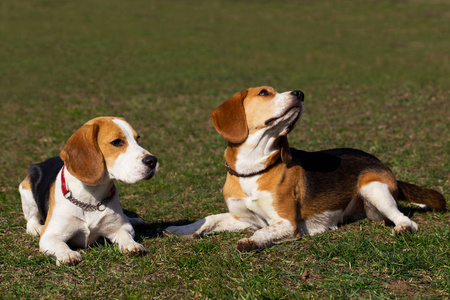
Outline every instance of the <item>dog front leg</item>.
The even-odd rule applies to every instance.
[[[49,255],[54,255],[57,259],[56,263],[58,266],[62,264],[61,263],[70,265],[74,265],[82,261],[81,254],[76,251],[74,251],[68,246],[66,242],[58,238],[57,236],[47,232],[44,233],[40,240],[40,249],[44,254]]]
[[[250,230],[254,231],[255,229],[252,225],[246,222],[240,220],[234,217],[229,213],[224,213],[220,214],[212,215],[191,224],[182,226],[170,226],[164,231],[181,236],[190,237],[194,237],[198,236],[207,235],[217,232],[223,232],[227,231],[232,232],[239,232],[245,230]]]
[[[250,251],[267,247],[281,242],[290,241],[298,239],[296,232],[296,230],[288,220],[281,220],[274,222],[270,225],[256,231],[251,238],[244,238],[238,241],[237,248],[240,252]]]
[[[145,254],[147,251],[144,246],[134,241],[135,232],[131,223],[130,222],[126,222],[114,233],[106,237],[114,243],[118,244],[121,251],[126,254],[130,253],[135,254]]]

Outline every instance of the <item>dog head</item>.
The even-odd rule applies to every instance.
[[[152,178],[158,167],[157,158],[138,145],[138,135],[128,122],[125,119],[116,117],[98,117],[87,122],[71,136],[61,151],[60,156],[70,173],[83,182],[89,185],[96,185],[107,176],[111,179],[115,179],[122,182],[133,183],[144,179],[148,179]]]
[[[225,102],[212,112],[211,116],[215,129],[229,142],[233,144],[241,144],[245,142],[250,135],[263,135],[267,133],[272,137],[276,138],[287,135],[297,124],[301,116],[303,105],[304,96],[302,92],[297,90],[281,93],[277,93],[272,87],[258,87],[247,89],[240,93],[236,93],[233,97]]]

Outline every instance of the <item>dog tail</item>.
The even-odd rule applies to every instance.
[[[420,187],[416,185],[400,181],[397,181],[398,187],[398,195],[397,200],[410,202],[416,204],[420,205],[425,205],[430,208],[439,211],[446,211],[446,201],[443,195],[437,191],[432,189]]]

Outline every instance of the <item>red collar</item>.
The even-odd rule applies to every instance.
[[[66,185],[64,173],[65,165],[63,165],[61,173],[61,187],[63,195],[66,196],[66,194],[70,192],[67,187]]]

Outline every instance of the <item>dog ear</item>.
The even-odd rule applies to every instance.
[[[105,165],[102,153],[99,147],[97,140],[99,125],[95,123],[89,123],[84,125],[71,136],[61,151],[60,156],[70,173],[83,182],[89,185],[97,185],[103,178],[105,170]]]
[[[226,101],[211,113],[211,117],[214,126],[218,133],[222,135],[225,139],[231,143],[235,144],[239,144],[245,141],[248,135],[248,130],[245,113],[244,109],[243,102],[248,93],[248,90],[244,90],[244,91],[240,93],[236,93],[232,98]]]
[[[287,136],[281,136],[279,141],[281,150],[281,158],[283,163],[288,164],[292,161],[292,154],[291,154],[289,145],[288,141]]]

